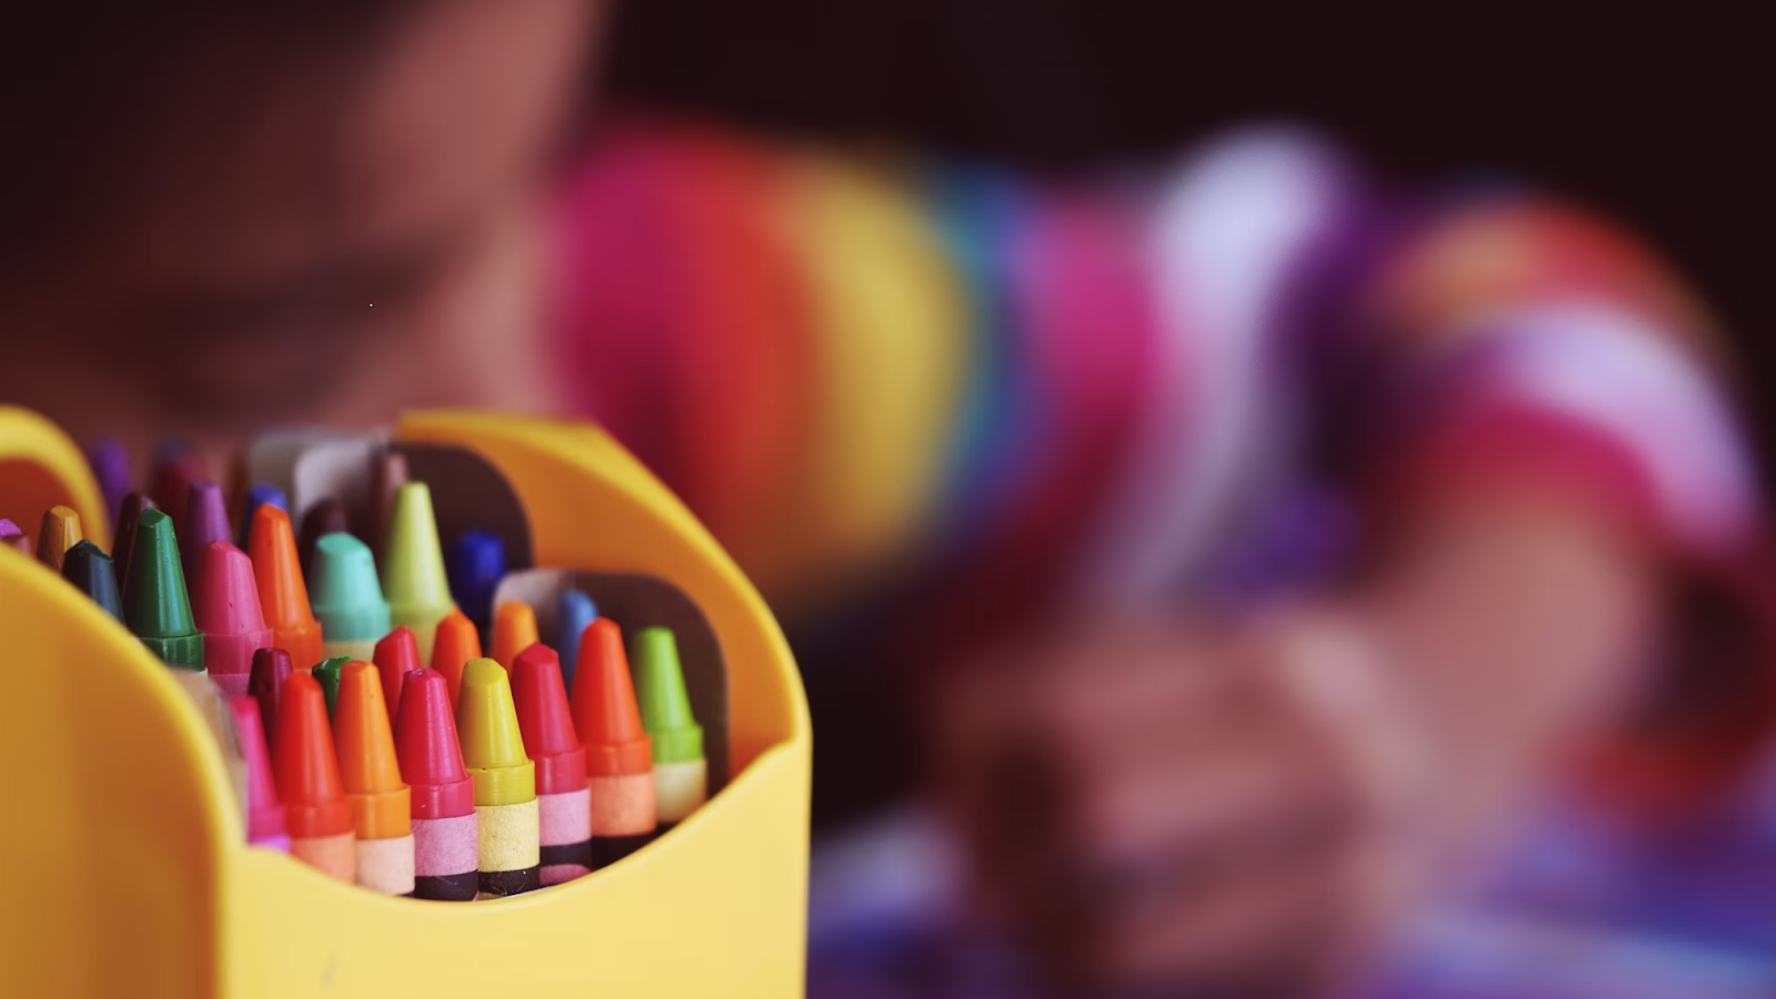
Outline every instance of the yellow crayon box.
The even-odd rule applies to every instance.
[[[204,717],[172,672],[97,606],[36,560],[0,547],[0,766],[6,774],[0,815],[0,879],[10,899],[0,910],[0,996],[407,996],[795,996],[804,990],[811,734],[804,692],[782,632],[751,584],[680,502],[609,437],[588,425],[466,411],[429,411],[404,415],[390,435],[394,443],[463,449],[498,471],[522,508],[535,566],[653,578],[681,591],[708,622],[725,680],[726,766],[707,805],[630,857],[587,877],[510,899],[456,904],[386,897],[338,882],[281,853],[248,846],[230,765]],[[62,502],[80,513],[88,537],[110,550],[108,514],[78,448],[54,425],[23,409],[0,407],[0,513],[33,532],[38,511]]]

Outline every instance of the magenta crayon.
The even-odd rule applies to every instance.
[[[281,648],[260,648],[255,651],[247,691],[260,705],[264,732],[268,743],[275,738],[278,710],[285,682],[293,671],[292,661],[288,652]]]
[[[35,551],[30,536],[21,529],[11,519],[0,518],[0,544],[29,555]]]
[[[576,733],[557,653],[546,645],[534,643],[516,657],[509,675],[525,751],[534,763],[539,815],[541,882],[545,887],[588,874],[592,870],[590,789],[586,768],[586,753]]]
[[[415,846],[415,898],[451,901],[471,901],[478,893],[478,831],[472,779],[465,768],[454,721],[454,709],[444,676],[431,669],[419,669],[406,674],[395,726],[396,749],[402,778],[411,789],[412,829]]]
[[[114,542],[112,554],[120,583],[129,579],[129,572],[137,526],[143,512],[156,506],[145,493],[133,492],[125,496],[119,508],[114,533]]]
[[[221,486],[213,481],[203,480],[192,484],[188,491],[184,521],[175,522],[188,589],[196,593],[196,577],[201,561],[199,554],[211,541],[233,539],[226,508],[226,500]]]
[[[251,560],[225,537],[208,543],[199,552],[192,601],[196,625],[204,634],[204,662],[212,679],[227,697],[246,695],[255,651],[272,645],[272,632],[264,622]]]
[[[248,796],[247,811],[248,841],[250,845],[265,847],[287,853],[291,851],[291,841],[287,826],[287,811],[279,799],[271,764],[266,735],[263,730],[260,704],[253,696],[241,696],[228,699],[246,769]]]
[[[133,489],[133,483],[128,452],[122,442],[115,438],[106,438],[92,444],[86,451],[87,460],[99,487],[107,510],[116,510],[124,498]]]

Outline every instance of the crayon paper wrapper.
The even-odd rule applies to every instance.
[[[356,881],[356,861],[355,836],[352,831],[334,836],[311,838],[293,838],[291,842],[291,855],[309,864],[329,875],[350,884]]]
[[[539,810],[535,799],[517,805],[475,806],[478,827],[478,868],[483,871],[506,871],[534,867],[540,865]]]
[[[414,819],[412,824],[415,844],[415,872],[417,876],[432,877],[455,875],[477,870],[479,865],[478,827],[476,815],[472,813],[462,816],[434,819]]]
[[[548,845],[581,843],[591,838],[591,814],[590,787],[579,791],[539,796],[540,830],[540,843]]]
[[[673,763],[656,763],[653,769],[656,788],[656,812],[659,823],[676,823],[686,818],[705,803],[707,795],[707,760],[695,760]]]
[[[391,895],[406,895],[414,891],[415,865],[415,839],[411,834],[403,837],[379,839],[361,839],[356,842],[357,859],[356,883],[365,888]]]
[[[654,774],[649,772],[613,777],[594,777],[590,779],[592,828],[595,835],[608,837],[638,835],[652,832],[657,824]]]

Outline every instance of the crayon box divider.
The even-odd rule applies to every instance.
[[[730,723],[728,785],[698,812],[634,856],[586,878],[509,900],[455,905],[388,898],[331,880],[281,854],[249,847],[221,751],[172,676],[128,633],[43,566],[14,552],[0,550],[0,669],[8,692],[0,709],[0,754],[18,763],[8,781],[13,812],[0,826],[0,876],[20,901],[0,916],[0,995],[453,996],[598,994],[612,996],[799,995],[803,981],[811,732],[801,686],[782,634],[749,583],[682,506],[623,450],[593,427],[479,413],[438,410],[403,417],[396,441],[465,448],[484,458],[510,483],[531,527],[535,564],[587,571],[644,574],[672,583],[702,611],[726,661]],[[0,412],[0,461],[24,461],[60,487],[53,499],[102,518],[95,489],[72,443],[14,412]]]

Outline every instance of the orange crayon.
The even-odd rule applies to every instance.
[[[591,793],[592,860],[595,866],[608,866],[650,841],[657,823],[652,741],[643,727],[620,628],[612,621],[601,617],[588,625],[583,633],[571,698],[573,720],[586,754],[586,767]]]
[[[57,505],[46,511],[42,516],[36,551],[37,558],[56,572],[61,573],[67,551],[83,539],[80,521],[77,513],[67,506]]]
[[[326,701],[319,683],[309,673],[295,673],[286,681],[281,700],[273,748],[276,783],[285,806],[293,856],[342,881],[356,881],[355,827],[352,802],[346,797],[329,722]]]
[[[415,856],[411,822],[411,791],[401,777],[388,710],[383,698],[382,681],[376,664],[354,659],[343,666],[333,722],[334,742],[344,789],[351,804],[355,833],[355,881],[361,886],[390,895],[409,895],[414,892]]]
[[[453,712],[460,698],[460,690],[463,668],[468,661],[483,657],[479,634],[474,624],[459,608],[438,622],[431,668],[445,678]]]
[[[322,628],[312,611],[289,513],[267,502],[253,512],[248,544],[265,623],[273,630],[273,645],[289,652],[293,669],[306,673],[322,660]]]
[[[519,653],[540,640],[534,611],[528,604],[518,601],[504,601],[496,609],[493,631],[491,657],[508,671]]]

